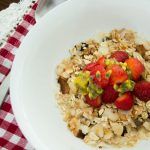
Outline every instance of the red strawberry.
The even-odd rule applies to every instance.
[[[126,93],[116,99],[115,104],[118,109],[125,110],[130,110],[132,107],[134,103],[133,97],[131,93],[129,92],[127,93]]]
[[[148,102],[146,101],[150,100],[150,82],[145,81],[141,81],[137,83],[136,82],[134,89],[134,91],[133,92],[136,97],[143,101]]]
[[[94,83],[103,88],[107,86],[109,82],[109,78],[107,78],[106,73],[107,73],[105,69],[102,65],[99,65],[95,66],[91,72],[91,76],[93,76],[93,79]]]
[[[87,64],[83,70],[84,71],[92,71],[94,67],[98,65],[96,62],[91,63]]]
[[[105,67],[106,66],[105,61],[105,57],[103,56],[99,58],[97,62],[97,64],[99,64]]]
[[[138,59],[134,58],[130,58],[125,61],[127,64],[127,65],[131,71],[132,76],[134,80],[138,80],[143,72],[144,72],[145,68],[144,70],[144,66]]]
[[[116,65],[109,66],[111,67],[107,69],[109,70],[113,70],[112,71],[110,79],[110,83],[111,85],[115,84],[119,84],[124,82],[124,81],[128,79],[128,75],[127,74],[121,67],[121,66],[114,64]]]
[[[98,97],[94,99],[90,99],[88,95],[86,95],[85,98],[85,102],[91,106],[95,108],[99,108],[101,106],[102,102],[100,96],[98,96]]]
[[[87,64],[83,70],[84,71],[92,71],[96,66],[100,65],[104,67],[105,67],[105,57],[103,56],[99,58],[97,62],[94,62]]]
[[[102,101],[105,103],[113,103],[118,97],[119,93],[118,92],[114,90],[113,86],[110,85],[108,86],[105,88],[104,87],[104,91],[102,95]]]
[[[111,57],[114,58],[119,62],[125,62],[125,60],[129,58],[128,53],[124,51],[117,51],[113,53]]]

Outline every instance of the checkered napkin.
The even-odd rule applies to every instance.
[[[14,113],[13,115],[10,99],[9,92],[8,92],[2,105],[0,109],[0,150],[24,150],[24,149],[28,150],[32,150],[34,149],[25,138],[21,131],[20,130],[15,120]],[[15,52],[20,45],[21,43],[22,38],[25,37],[29,30],[36,22],[34,17],[34,13],[37,7],[37,1],[35,1],[35,3],[31,5],[31,8],[29,12],[23,16],[23,20],[19,23],[15,29],[15,31],[8,39],[6,43],[0,50],[0,85],[1,85],[3,81],[8,74],[10,72],[13,60],[14,60]]]

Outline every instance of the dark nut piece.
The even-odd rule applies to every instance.
[[[86,135],[82,133],[82,131],[80,129],[77,135],[78,138],[83,139],[84,139],[84,138]]]
[[[124,125],[123,130],[123,132],[121,136],[123,136],[127,133],[127,129]]]
[[[65,78],[61,76],[58,78],[58,82],[60,85],[61,92],[64,94],[69,94],[70,89],[68,84],[67,81],[68,79]]]
[[[140,56],[144,56],[146,51],[143,45],[137,45],[136,48],[137,52],[138,52],[142,55]]]

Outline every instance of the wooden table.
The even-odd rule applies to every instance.
[[[2,10],[8,7],[11,3],[15,2],[19,2],[19,0],[0,0],[0,10]]]

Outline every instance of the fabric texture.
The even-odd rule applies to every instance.
[[[0,149],[3,150],[32,150],[34,149],[26,139],[20,130],[16,122],[12,109],[10,101],[10,97],[9,92],[8,92],[1,106],[0,111]],[[34,1],[31,3],[30,10],[28,13],[23,16],[23,20],[21,20],[19,24],[15,27],[15,31],[13,32],[11,36],[9,36],[5,44],[0,49],[0,86],[7,75],[9,74],[9,73],[11,69],[15,54],[17,50],[17,49],[20,45],[23,38],[25,37],[29,30],[36,22],[34,15],[34,13],[37,7],[38,1]]]

